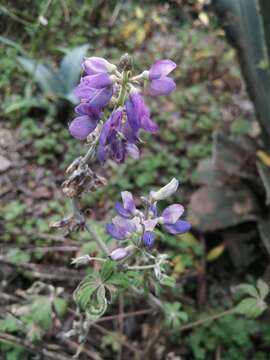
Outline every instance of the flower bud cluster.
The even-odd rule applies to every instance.
[[[148,93],[152,96],[169,95],[175,88],[175,82],[167,75],[176,68],[176,64],[170,60],[160,60],[155,63],[147,70],[136,76],[132,75],[131,63],[128,55],[125,55],[121,61],[118,68],[113,64],[102,58],[98,57],[93,57],[87,58],[83,61],[82,66],[84,72],[79,84],[74,90],[74,94],[80,99],[80,104],[74,109],[78,116],[70,123],[69,130],[71,135],[80,140],[90,140],[89,134],[95,133],[95,138],[98,137],[98,143],[97,156],[100,162],[106,161],[109,157],[119,162],[123,162],[127,154],[137,159],[139,155],[138,142],[139,144],[139,132],[142,130],[152,133],[157,132],[158,126],[151,120],[149,110],[145,104],[144,99],[141,92],[144,82],[148,81]],[[104,111],[107,109],[112,111],[108,114]]]
[[[106,225],[106,232],[115,239],[120,241],[129,240],[134,243],[134,245],[141,247],[151,248],[155,241],[156,236],[154,231],[158,226],[162,226],[169,234],[182,234],[189,231],[191,227],[189,222],[180,219],[184,212],[184,207],[179,204],[173,204],[167,207],[159,215],[157,204],[158,201],[166,199],[176,192],[178,188],[178,182],[174,177],[166,186],[155,192],[151,191],[148,197],[142,199],[145,206],[144,212],[136,208],[133,196],[130,192],[126,191],[121,193],[122,201],[115,204],[115,209],[118,215],[112,219],[112,222]],[[118,248],[111,253],[111,258],[115,260],[119,260],[124,258],[129,255],[127,248]]]

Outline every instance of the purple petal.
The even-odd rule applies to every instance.
[[[130,126],[128,122],[126,122],[126,123],[122,129],[122,132],[124,136],[129,143],[134,143],[138,142],[138,132],[133,130]]]
[[[130,192],[126,191],[122,191],[124,192],[121,192],[122,202],[123,200],[123,207],[131,214],[136,210],[135,203],[133,197],[133,196]]]
[[[91,97],[90,102],[89,100],[89,105],[95,108],[99,109],[107,105],[109,102],[113,94],[113,86],[109,86],[99,90],[95,90],[95,92]]]
[[[159,129],[157,125],[147,116],[143,116],[141,120],[141,127],[146,131],[152,133],[156,133],[158,130]]]
[[[69,127],[69,131],[73,137],[74,137],[80,140],[85,140],[90,133],[96,128],[97,124],[97,120],[93,120],[88,116],[84,115],[76,118],[72,121]]]
[[[149,92],[151,96],[156,96],[167,95],[176,89],[176,85],[175,83],[171,78],[165,77],[159,79],[151,81],[149,87]]]
[[[114,83],[113,82],[110,76],[106,73],[99,73],[101,74],[92,75],[88,75],[82,78],[81,80],[81,84],[90,88],[97,89],[99,89],[110,86]]]
[[[131,212],[124,208],[124,207],[120,202],[116,202],[115,205],[115,209],[119,216],[121,216],[125,218],[130,218],[131,216]]]
[[[118,216],[117,216],[112,219],[112,223],[117,227],[121,229],[127,233],[131,233],[136,232],[137,228],[136,229],[136,224],[133,220],[128,219]]]
[[[106,225],[106,232],[114,238],[118,240],[124,240],[126,238],[126,234],[124,230],[111,223]]]
[[[123,162],[125,158],[125,146],[123,141],[121,140],[116,139],[111,143],[111,147],[112,155],[116,162]]]
[[[157,208],[157,202],[155,202],[155,203],[151,205],[149,210],[151,213],[152,217],[157,217],[158,213]]]
[[[99,110],[92,107],[87,103],[80,103],[79,105],[75,107],[75,112],[81,115],[87,115],[91,117],[100,117],[100,112]]]
[[[151,219],[147,220],[144,220],[143,223],[145,231],[150,231],[154,230],[154,229],[156,226],[158,222],[158,219]]]
[[[134,131],[138,131],[140,127],[140,119],[143,109],[144,104],[143,99],[139,93],[135,92],[130,95],[130,97],[126,100],[125,104],[127,113],[128,121],[130,126]]]
[[[181,220],[179,220],[174,224],[164,224],[164,226],[169,233],[174,234],[182,234],[189,231],[191,229],[191,225],[189,222]]]
[[[98,57],[89,57],[91,58],[87,58],[83,61],[82,66],[83,70],[89,75],[91,75],[104,72],[108,72],[110,65],[108,61],[102,58]]]
[[[184,207],[182,205],[178,204],[174,204],[169,206],[162,212],[162,216],[164,223],[165,224],[174,224],[180,218],[184,211]]]
[[[81,99],[89,100],[90,99],[95,95],[97,91],[96,89],[92,89],[85,85],[86,84],[80,83],[73,91],[74,95],[80,98]]]
[[[152,65],[149,71],[149,79],[152,80],[157,79],[161,77],[163,77],[167,75],[176,68],[176,64],[173,61],[169,60],[160,60],[158,61]]]
[[[127,257],[129,254],[128,250],[125,248],[116,248],[118,249],[114,249],[110,254],[111,255],[109,255],[112,260],[119,261]]]
[[[101,144],[99,144],[97,152],[97,157],[100,162],[103,163],[106,161],[107,157],[107,146],[105,146]]]
[[[124,113],[120,110],[115,110],[108,119],[103,126],[100,136],[100,143],[104,145],[107,144],[112,141],[120,128],[123,114]]]
[[[143,236],[143,240],[144,244],[147,248],[151,248],[153,246],[155,239],[155,234],[153,232],[147,231],[145,232],[144,232]]]
[[[126,146],[126,150],[127,154],[131,156],[132,158],[137,160],[138,158],[139,160],[140,154],[138,147],[134,144],[130,143],[127,143]]]

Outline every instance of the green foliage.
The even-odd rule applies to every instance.
[[[113,275],[116,264],[115,262],[108,260],[104,264],[100,273],[92,272],[85,277],[80,283],[76,289],[74,293],[74,299],[81,311],[85,311],[89,319],[94,320],[98,319],[104,314],[106,310],[108,305],[108,301],[111,300],[113,288],[109,285],[110,279]]]
[[[186,322],[187,322],[188,318],[188,314],[185,311],[181,310],[182,306],[181,303],[177,302],[171,303],[166,302],[163,304],[164,308],[164,319],[163,324],[166,329],[171,330],[174,332],[178,332],[181,331],[181,325]]]
[[[263,331],[263,327],[260,323],[253,320],[249,320],[237,318],[233,315],[231,315],[220,319],[210,324],[201,327],[197,327],[186,339],[187,344],[191,347],[193,355],[195,360],[203,360],[210,358],[211,354],[215,352],[219,345],[224,350],[222,354],[222,359],[227,360],[246,360],[251,352],[256,349],[252,341],[253,336]]]
[[[82,45],[66,52],[66,54],[62,60],[59,69],[55,69],[52,64],[23,57],[18,57],[19,64],[31,75],[45,95],[54,100],[61,98],[69,101],[74,104],[77,101],[72,92],[78,81],[80,72],[80,64],[89,46],[87,45]]]
[[[269,141],[270,127],[268,119],[270,112],[270,104],[268,100],[268,95],[270,91],[269,60],[269,42],[270,30],[268,25],[268,21],[264,21],[267,16],[267,1],[263,0],[262,1],[252,0],[248,1],[242,0],[215,0],[214,3],[218,14],[223,21],[225,30],[229,38],[238,49],[243,72],[247,81],[249,92],[255,103],[257,115],[260,122],[263,133],[263,137],[266,147],[270,145]],[[231,15],[230,20],[225,16],[229,11]]]
[[[267,309],[267,305],[265,300],[270,290],[268,285],[262,280],[258,280],[256,287],[252,285],[246,284],[242,284],[236,287],[236,291],[237,291],[244,295],[248,295],[250,297],[245,298],[236,306],[235,311],[240,314],[244,315],[251,318],[255,318],[259,316]]]

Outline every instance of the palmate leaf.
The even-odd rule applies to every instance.
[[[245,298],[236,306],[235,311],[240,314],[251,318],[255,318],[261,315],[267,307],[267,305],[261,299],[249,298]]]
[[[73,295],[74,299],[78,306],[79,306],[80,310],[85,311],[89,319],[95,320],[102,316],[105,312],[107,308],[108,302],[106,298],[106,288],[102,281],[102,279],[99,273],[93,273],[86,276],[81,282],[78,286]]]
[[[53,96],[65,96],[65,87],[63,82],[56,69],[55,70],[51,64],[41,62],[37,60],[33,60],[25,57],[17,57],[18,61],[21,66],[30,74],[37,83],[42,90],[48,95]]]

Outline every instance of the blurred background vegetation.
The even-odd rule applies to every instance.
[[[123,189],[140,194],[165,184],[173,177],[180,179],[181,189],[175,200],[185,203],[193,228],[192,233],[176,237],[160,234],[159,247],[170,254],[171,270],[177,284],[173,292],[161,294],[171,306],[168,311],[173,314],[173,304],[181,303],[192,321],[227,309],[233,302],[232,287],[240,282],[255,283],[259,276],[269,283],[270,224],[269,207],[270,188],[269,107],[269,75],[266,44],[261,44],[265,19],[254,20],[254,1],[228,1],[182,0],[167,1],[73,0],[9,0],[0,2],[0,204],[0,228],[1,246],[0,265],[0,354],[7,360],[50,358],[68,359],[79,349],[79,341],[61,336],[71,328],[76,315],[72,294],[84,271],[70,267],[70,258],[96,252],[95,244],[86,232],[65,237],[49,229],[49,224],[68,211],[69,205],[62,195],[60,187],[66,166],[76,157],[85,152],[84,146],[70,136],[67,129],[73,117],[74,98],[71,92],[80,76],[80,62],[83,56],[102,56],[116,63],[125,51],[133,56],[135,70],[146,69],[157,59],[170,58],[179,65],[174,73],[178,88],[170,97],[149,99],[153,119],[160,125],[160,132],[154,137],[144,136],[143,152],[140,161],[129,160],[120,166],[109,161],[101,171],[108,179],[108,186],[84,197],[84,207],[95,222],[99,233],[104,236],[103,227]],[[104,359],[135,358],[136,348],[153,347],[150,359],[239,360],[270,360],[270,329],[268,313],[258,320],[246,319],[233,315],[181,332],[178,323],[173,324],[169,336],[160,336],[153,345],[149,344],[158,326],[153,316],[145,314],[124,319],[124,333],[120,333],[117,317],[119,310],[115,305],[110,318],[94,325],[79,359]],[[124,307],[130,311],[145,310],[145,304],[129,301]],[[256,111],[248,95],[237,57],[240,48],[240,61]],[[229,11],[243,21],[231,26],[225,12]],[[263,10],[266,1],[259,1]],[[227,42],[225,30],[232,45]]]

